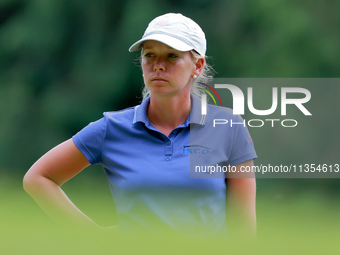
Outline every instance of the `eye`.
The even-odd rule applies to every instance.
[[[153,56],[153,54],[151,53],[146,53],[145,52],[144,57],[149,58]]]
[[[171,58],[175,58],[179,57],[175,54],[171,53],[167,55],[169,56],[167,57]]]

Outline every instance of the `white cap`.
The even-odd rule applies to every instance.
[[[167,45],[179,51],[187,51],[194,50],[202,56],[205,57],[206,47],[206,42],[205,35],[199,25],[189,18],[186,17],[181,14],[169,13],[157,17],[150,22],[141,39],[132,45],[129,49],[130,52],[139,50],[143,46],[144,41],[149,40],[153,40],[158,41]]]

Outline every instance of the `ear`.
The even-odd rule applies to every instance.
[[[194,68],[193,75],[199,76],[199,75],[202,71],[205,61],[205,59],[203,58],[199,58],[195,64],[194,62]]]

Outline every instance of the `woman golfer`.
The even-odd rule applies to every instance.
[[[88,226],[99,227],[73,204],[60,187],[67,181],[92,164],[101,164],[108,178],[112,195],[115,202],[120,230],[167,230],[185,233],[200,233],[215,235],[226,230],[226,208],[234,208],[250,230],[255,231],[256,226],[255,205],[255,178],[242,178],[246,176],[232,176],[218,170],[224,169],[228,166],[238,171],[245,166],[252,166],[256,154],[246,126],[240,125],[212,127],[213,119],[230,119],[236,122],[242,121],[239,117],[233,115],[229,108],[207,105],[206,113],[202,115],[202,105],[200,83],[206,78],[208,67],[205,60],[206,48],[206,41],[204,33],[194,21],[180,14],[169,13],[158,17],[150,22],[142,38],[131,46],[129,51],[141,50],[141,64],[145,86],[144,99],[140,105],[120,111],[112,112],[105,112],[103,118],[90,124],[68,140],[52,149],[43,156],[29,169],[24,178],[24,188],[48,214],[62,222]]]

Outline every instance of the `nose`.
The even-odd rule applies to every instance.
[[[159,57],[159,58],[156,59],[154,63],[154,68],[153,66],[154,71],[165,71],[165,64],[163,59]]]

